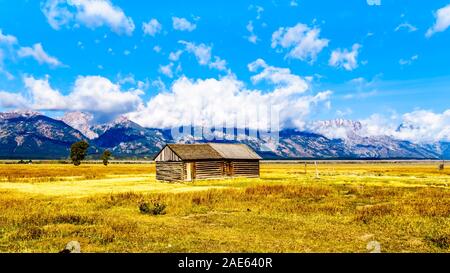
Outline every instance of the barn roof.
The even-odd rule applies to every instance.
[[[177,155],[183,160],[189,160],[210,159],[222,159],[222,156],[208,144],[168,144],[167,146]]]
[[[215,150],[225,159],[256,159],[254,160],[261,159],[259,155],[246,145],[244,144],[228,144],[210,143],[209,145]]]
[[[245,144],[226,144],[209,143],[205,144],[169,144],[167,145],[180,159],[185,160],[193,160],[222,159],[242,159],[259,160],[262,158]]]

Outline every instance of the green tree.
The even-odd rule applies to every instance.
[[[70,153],[70,157],[72,161],[72,162],[75,166],[79,166],[80,165],[82,160],[84,160],[87,152],[87,150],[89,147],[89,143],[83,140],[82,140],[71,145]]]
[[[102,155],[101,158],[103,162],[104,165],[107,166],[109,162],[109,160],[112,154],[111,153],[109,150],[105,150]]]

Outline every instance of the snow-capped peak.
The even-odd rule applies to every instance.
[[[124,116],[120,116],[113,121],[108,123],[93,126],[92,129],[95,132],[99,135],[101,135],[105,132],[112,128],[118,127],[123,128],[139,127],[141,126],[137,124],[130,120],[126,117]]]
[[[316,133],[322,134],[328,138],[335,139],[337,138],[346,139],[351,135],[358,135],[361,131],[363,127],[362,123],[360,121],[356,121],[343,119],[334,119],[332,120],[324,120],[312,122],[309,126],[309,130]]]
[[[344,119],[334,119],[332,120],[324,120],[315,122],[316,125],[321,127],[334,128],[344,128],[349,129],[355,131],[361,130],[362,126],[361,122],[357,121],[350,120]]]
[[[0,119],[9,119],[22,117],[26,118],[30,118],[36,116],[43,115],[40,113],[35,111],[29,110],[13,110],[15,111],[4,112],[0,113]]]
[[[131,120],[130,120],[125,116],[120,116],[114,120],[111,124],[115,126],[116,125],[121,125],[126,127],[133,123]]]
[[[67,112],[61,119],[63,122],[78,130],[79,131],[89,139],[93,139],[98,137],[98,134],[91,130],[91,124],[94,118],[92,114],[88,113],[80,112]]]

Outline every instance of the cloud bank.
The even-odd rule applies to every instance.
[[[0,106],[7,108],[25,108],[43,111],[82,111],[96,114],[100,119],[113,119],[120,115],[125,114],[138,108],[142,101],[140,96],[145,93],[139,89],[122,90],[120,85],[112,83],[110,80],[99,76],[79,76],[76,80],[71,90],[65,95],[59,90],[52,87],[49,82],[49,78],[36,79],[32,76],[26,76],[23,80],[27,92],[23,94],[12,93],[8,92],[0,92]]]
[[[427,110],[417,110],[401,115],[398,119],[395,115],[390,117],[385,115],[375,114],[364,120],[362,120],[365,129],[364,134],[377,136],[382,135],[387,135],[392,136],[398,139],[407,140],[417,143],[430,143],[444,140],[445,141],[450,141],[450,109],[449,109],[439,113]]]
[[[183,126],[203,126],[208,127],[239,126],[256,129],[267,128],[269,120],[267,114],[268,109],[279,112],[280,127],[290,127],[294,126],[300,128],[304,125],[308,115],[312,112],[317,110],[318,105],[327,103],[332,92],[326,91],[315,94],[310,93],[307,81],[298,76],[291,73],[289,69],[280,68],[269,66],[261,58],[249,65],[250,72],[258,73],[251,78],[255,84],[262,82],[269,84],[272,88],[267,91],[255,89],[249,89],[232,74],[218,79],[190,79],[186,77],[182,77],[176,80],[167,92],[163,92],[150,99],[147,103],[134,112],[126,115],[132,120],[146,127],[169,128]]]

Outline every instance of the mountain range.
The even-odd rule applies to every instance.
[[[189,133],[177,138],[173,137],[170,130],[155,128],[145,128],[126,118],[122,117],[112,122],[96,125],[91,125],[94,118],[91,114],[76,112],[66,113],[62,118],[51,118],[40,113],[27,111],[0,112],[0,158],[7,159],[64,159],[68,157],[70,145],[76,141],[85,140],[90,143],[89,156],[95,158],[108,148],[115,158],[140,159],[150,159],[167,143],[183,142],[181,143],[209,142],[205,136],[196,137],[195,131],[203,128],[189,128]],[[214,142],[246,143],[266,159],[290,158],[345,159],[450,159],[450,143],[442,142],[419,144],[397,139],[390,136],[364,136],[360,132],[363,125],[357,121],[339,119],[315,122],[312,131],[301,131],[293,129],[284,129],[277,133],[279,137],[277,143],[267,137],[247,130],[247,137],[237,133],[242,131],[235,128],[223,131],[210,131],[215,138]]]

